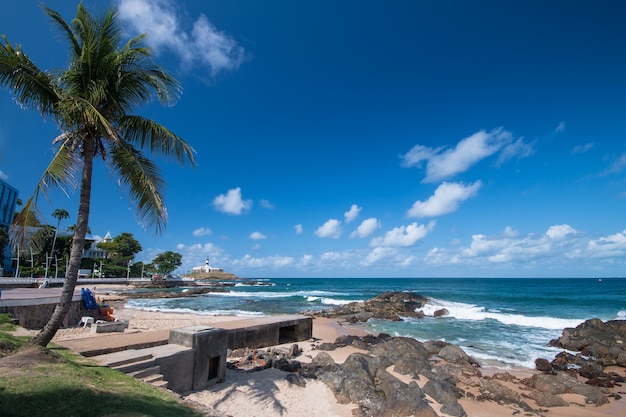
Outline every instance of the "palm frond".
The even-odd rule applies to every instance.
[[[124,116],[120,122],[120,132],[126,141],[140,148],[148,148],[152,154],[157,153],[182,164],[189,163],[195,167],[195,150],[181,138],[162,125],[152,120],[144,118],[140,116]]]
[[[72,30],[59,13],[55,11],[44,5],[41,5],[42,8],[47,15],[51,18],[54,23],[58,25],[68,40],[71,48],[71,52],[76,55],[80,55],[80,45],[77,40]],[[79,5],[80,8],[83,5]]]
[[[0,87],[7,87],[13,92],[14,96],[19,104],[26,107],[36,109],[44,116],[54,115],[54,108],[58,100],[55,83],[51,75],[39,69],[22,50],[19,45],[13,46],[3,34],[2,37],[2,43],[0,43]]]
[[[141,152],[126,143],[120,143],[110,149],[111,158],[106,161],[120,178],[120,185],[128,191],[131,202],[135,205],[138,218],[145,228],[154,228],[159,235],[165,227],[167,220],[167,211],[163,199],[163,191],[165,184],[160,175],[157,165],[141,154]]]
[[[9,231],[12,243],[14,248],[25,248],[29,246],[32,235],[32,225],[42,223],[43,217],[36,204],[36,196],[33,195],[23,204],[22,209],[14,218]]]

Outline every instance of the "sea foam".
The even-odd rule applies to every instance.
[[[504,324],[558,330],[568,327],[574,327],[585,320],[577,319],[569,319],[541,316],[528,316],[517,314],[504,313],[499,310],[488,311],[485,307],[476,305],[435,299],[431,299],[421,310],[427,315],[433,315],[435,311],[445,308],[449,312],[447,316],[462,320],[480,321],[489,319],[496,320]]]

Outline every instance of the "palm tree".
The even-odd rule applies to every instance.
[[[52,212],[52,217],[57,218],[57,226],[55,230],[51,252],[50,257],[54,256],[55,247],[61,220],[65,219],[70,217],[69,212],[64,209],[55,209],[53,213]],[[46,258],[46,267],[45,278],[47,278],[48,271],[49,265],[48,258]]]
[[[43,174],[33,194],[26,203],[22,213],[30,213],[29,208],[35,207],[40,194],[47,198],[49,187],[78,187],[80,192],[76,227],[71,246],[69,265],[60,300],[46,326],[31,340],[31,344],[46,346],[56,333],[69,309],[74,292],[89,220],[94,159],[99,158],[111,169],[135,205],[138,216],[144,226],[154,228],[158,235],[165,226],[168,215],[163,200],[164,183],[156,164],[145,156],[144,152],[156,153],[181,163],[195,165],[194,150],[184,140],[155,121],[128,113],[135,107],[146,103],[156,96],[162,104],[174,104],[181,91],[179,83],[152,60],[150,50],[142,45],[144,34],[121,45],[122,31],[118,23],[116,8],[109,9],[102,16],[94,17],[79,3],[76,16],[68,25],[56,11],[42,5],[44,11],[68,41],[70,57],[67,69],[57,72],[41,71],[18,46],[14,46],[3,36],[0,45],[0,86],[9,88],[20,105],[38,110],[44,118],[51,117],[57,122],[62,133],[52,141],[57,150]],[[24,217],[17,216],[12,232],[25,240]]]

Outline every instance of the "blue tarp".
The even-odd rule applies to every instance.
[[[88,310],[97,309],[98,305],[92,292],[88,289],[82,288],[81,291],[85,307]]]

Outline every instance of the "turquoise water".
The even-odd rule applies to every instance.
[[[559,350],[547,347],[549,340],[559,337],[563,328],[575,326],[589,318],[599,318],[603,320],[626,319],[626,278],[588,279],[426,279],[359,279],[309,278],[305,279],[272,279],[243,281],[226,293],[211,293],[196,297],[161,299],[138,299],[129,301],[128,307],[154,310],[249,316],[296,313],[305,310],[317,310],[354,301],[364,301],[387,291],[412,291],[430,298],[432,302],[423,309],[427,315],[440,308],[446,308],[451,314],[441,318],[408,319],[402,322],[371,321],[361,326],[371,331],[412,337],[422,341],[436,339],[459,345],[484,365],[534,367],[534,360],[539,357],[551,359]]]

